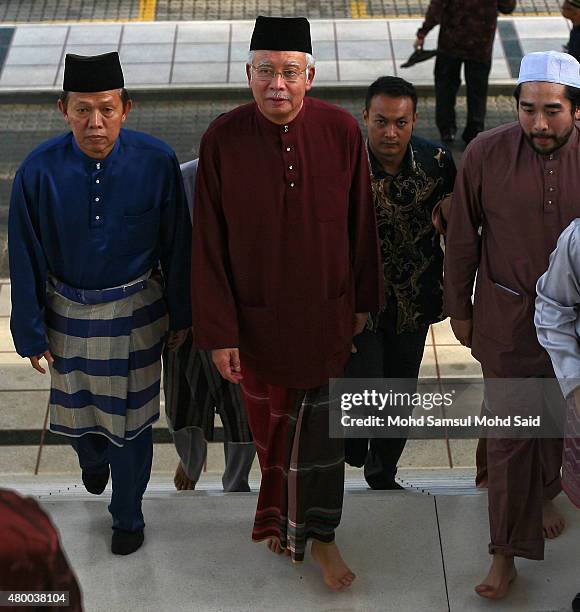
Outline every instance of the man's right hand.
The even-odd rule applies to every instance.
[[[49,350],[48,350],[43,353],[36,356],[29,357],[31,365],[34,369],[43,374],[47,373],[45,370],[40,364],[40,360],[44,357],[50,366],[53,364],[54,360]]]
[[[471,348],[472,343],[473,323],[472,319],[462,320],[451,318],[450,322],[452,330],[457,340],[464,346]]]
[[[242,379],[239,352],[239,348],[226,348],[220,349],[212,350],[212,360],[222,377],[232,383],[237,385]]]
[[[413,45],[414,49],[417,50],[421,50],[423,49],[424,41],[424,37],[417,36]]]

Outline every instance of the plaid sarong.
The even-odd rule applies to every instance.
[[[575,405],[574,395],[568,401],[567,420],[565,433],[564,446],[562,461],[562,488],[574,504],[580,508],[580,417]]]
[[[76,437],[89,433],[101,433],[118,446],[123,446],[125,441],[134,438],[159,418],[161,355],[167,329],[167,317],[162,282],[158,275],[147,279],[146,287],[131,295],[103,303],[79,303],[60,294],[52,283],[48,285],[45,319],[49,345],[54,361],[51,372],[50,411],[50,431]]]
[[[242,363],[242,392],[262,472],[262,478],[252,537],[255,542],[273,537],[278,538],[282,547],[290,549],[292,562],[303,562],[307,541],[311,538],[328,543],[334,541],[335,531],[341,520],[344,489],[344,440],[329,438],[329,385],[309,390],[287,389],[265,384],[253,373],[244,368]]]

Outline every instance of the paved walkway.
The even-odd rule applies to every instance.
[[[372,492],[347,479],[343,518],[338,536],[343,553],[358,577],[351,591],[333,594],[324,586],[309,554],[303,565],[292,567],[286,558],[273,558],[264,545],[253,544],[249,538],[257,498],[255,493],[219,495],[217,481],[204,491],[175,493],[166,482],[153,477],[144,500],[146,535],[144,547],[126,559],[110,554],[110,518],[107,511],[108,491],[101,497],[89,496],[75,481],[65,477],[19,478],[13,485],[23,493],[36,495],[59,529],[64,546],[84,592],[86,612],[120,612],[129,608],[142,612],[189,611],[307,611],[456,612],[526,612],[567,611],[578,588],[578,542],[580,538],[580,516],[563,495],[555,501],[570,524],[560,539],[546,542],[546,561],[517,560],[519,575],[508,598],[498,603],[480,599],[472,589],[484,576],[489,563],[486,493],[438,486],[448,481],[447,473],[406,471],[401,476],[412,488],[402,492]],[[464,473],[455,481],[472,480],[472,473]]]
[[[57,91],[61,85],[65,53],[96,54],[118,49],[123,63],[127,88],[134,89],[200,88],[239,88],[245,86],[245,62],[254,21],[198,21],[194,22],[118,23],[21,25],[0,27],[0,92],[17,91]],[[389,74],[399,75],[419,85],[433,85],[433,59],[405,70],[399,67],[411,53],[415,32],[422,21],[415,19],[375,19],[347,20],[312,20],[313,51],[317,62],[317,86],[347,87],[367,85],[380,75]],[[492,85],[508,85],[514,82],[522,55],[531,51],[555,49],[559,51],[569,38],[568,23],[562,17],[500,18],[493,54],[494,60],[490,80]],[[437,33],[436,29],[427,37],[426,48],[435,48]]]
[[[213,20],[254,19],[258,14],[276,16],[305,16],[311,19],[330,18],[402,18],[423,17],[430,0],[301,0],[109,0],[102,2],[95,0],[56,0],[41,2],[37,0],[4,0],[0,4],[0,22],[79,21],[144,21]],[[560,14],[560,0],[518,0],[515,15],[546,16],[556,16]]]

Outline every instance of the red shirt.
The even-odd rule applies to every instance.
[[[318,100],[307,97],[299,114],[289,125],[276,125],[265,118],[253,102],[218,118],[208,129],[201,141],[194,214],[192,277],[194,338],[196,346],[206,349],[239,347],[242,364],[271,384],[297,388],[317,387],[341,373],[350,353],[354,312],[377,311],[381,301],[380,259],[367,156],[358,123],[348,112]]]

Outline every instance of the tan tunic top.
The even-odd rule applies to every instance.
[[[484,366],[506,376],[539,376],[551,372],[549,357],[537,340],[534,321],[535,284],[548,267],[548,260],[560,234],[580,212],[580,132],[576,126],[567,144],[552,154],[543,156],[535,152],[527,142],[518,123],[511,123],[479,135],[465,152],[462,167],[456,181],[446,243],[444,291],[444,306],[446,314],[457,319],[470,319],[473,315],[474,327],[472,354]],[[476,272],[477,280],[473,309],[471,298]]]

